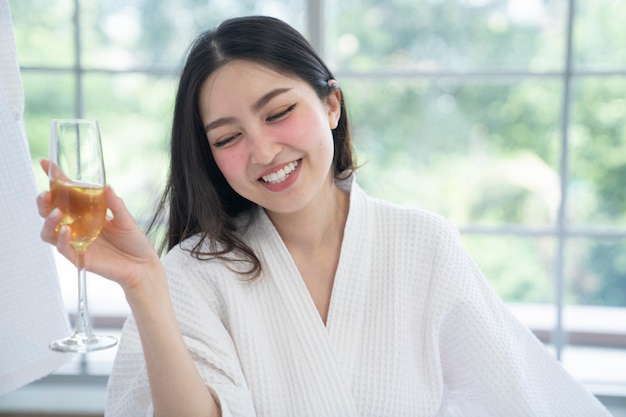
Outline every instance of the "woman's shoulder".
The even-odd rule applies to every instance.
[[[172,248],[163,256],[162,261],[170,281],[179,279],[182,276],[186,281],[192,281],[195,277],[202,278],[202,280],[224,275],[230,272],[225,263],[217,254],[223,249],[223,245],[201,234],[196,234],[184,240]]]
[[[217,249],[209,240],[201,235],[195,235],[186,239],[171,249],[162,259],[172,300],[176,308],[183,310],[192,304],[197,309],[201,304],[223,316],[226,306],[225,299],[229,293],[238,291],[246,281],[246,276],[237,273],[236,268],[246,268],[250,265],[241,265],[235,260],[229,260],[213,255],[208,251]]]
[[[195,250],[206,250],[210,245],[208,239],[201,234],[198,233],[183,240],[169,250],[164,256],[162,261],[165,265],[169,264],[183,262],[189,262],[189,258],[194,258],[192,255]]]
[[[210,280],[219,280],[227,276],[230,281],[238,281],[247,276],[246,272],[250,270],[250,261],[231,244],[212,238],[205,233],[198,233],[183,240],[168,251],[161,260],[169,276],[175,276],[184,275],[187,280],[192,276],[199,276],[203,281]],[[258,210],[255,209],[241,215],[234,219],[233,226],[233,238],[245,244],[249,244],[251,226],[259,222]]]
[[[367,196],[368,203],[374,214],[377,223],[383,226],[410,229],[418,229],[424,233],[436,235],[458,235],[458,228],[446,217],[438,213],[413,205],[406,205],[375,197]]]
[[[168,251],[163,258],[163,263],[174,263],[181,262],[185,263],[198,261],[205,265],[220,264],[219,259],[224,258],[216,255],[229,252],[225,244],[219,240],[211,237],[205,233],[199,232],[184,239]],[[233,235],[245,242],[248,227],[257,221],[258,217],[258,209],[253,209],[241,214],[233,220],[232,226],[234,231]]]
[[[378,219],[382,219],[393,220],[403,222],[414,222],[425,225],[429,225],[431,228],[445,230],[456,229],[447,218],[439,214],[414,205],[399,204],[390,200],[374,196],[367,191],[357,182],[355,173],[351,173],[346,179],[339,184],[340,188],[348,190],[351,194],[351,205],[358,206],[364,206],[367,211],[371,211]]]

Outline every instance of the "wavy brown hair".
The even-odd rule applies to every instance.
[[[236,236],[235,217],[254,208],[256,204],[237,194],[227,182],[214,161],[199,112],[199,92],[205,80],[224,65],[235,60],[254,62],[280,73],[303,80],[313,88],[320,99],[326,99],[337,86],[328,82],[335,77],[306,39],[297,31],[281,20],[262,16],[250,16],[226,20],[215,29],[200,34],[190,46],[180,77],[175,103],[171,137],[171,155],[168,178],[165,189],[147,230],[151,232],[167,217],[166,235],[158,245],[160,253],[168,251],[187,238],[199,234],[200,240],[190,251],[198,259],[218,258],[227,261],[244,261],[250,266],[239,273],[255,277],[261,272],[261,264],[253,250]],[[333,172],[336,179],[343,171],[355,169],[354,153],[349,130],[348,118],[342,94],[340,119],[337,127],[332,132],[334,143]]]

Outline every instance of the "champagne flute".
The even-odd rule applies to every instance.
[[[76,256],[75,262],[78,272],[78,315],[73,334],[69,337],[53,341],[48,347],[53,350],[63,352],[86,352],[113,347],[117,342],[116,337],[94,334],[91,327],[86,294],[86,274],[84,258],[86,249],[98,236],[105,222],[107,207],[104,199],[105,175],[100,135],[97,121],[81,119],[56,119],[51,122],[48,177],[50,182],[51,206],[61,211],[63,216],[57,231],[64,225],[70,228],[70,244],[74,248]]]

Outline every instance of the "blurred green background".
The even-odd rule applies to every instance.
[[[460,227],[464,242],[500,295],[511,303],[553,303],[558,294],[570,305],[626,307],[626,38],[626,2],[614,0],[578,2],[572,18],[571,56],[568,52],[568,2],[561,0],[413,0],[350,0],[325,3],[319,48],[341,84],[348,103],[361,164],[357,178],[372,195],[441,213]],[[304,0],[235,1],[67,0],[10,0],[26,98],[26,124],[37,181],[45,189],[46,179],[36,166],[38,157],[46,155],[50,118],[81,116],[99,119],[102,132],[108,179],[141,222],[146,221],[162,188],[167,169],[168,139],[177,73],[188,44],[196,34],[233,15],[268,14],[282,18],[309,36],[308,5]]]

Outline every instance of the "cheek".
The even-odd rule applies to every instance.
[[[231,180],[236,179],[237,175],[241,175],[245,170],[242,166],[241,159],[242,161],[242,155],[234,149],[228,149],[215,152],[212,153],[217,166],[228,182],[231,183]]]
[[[290,118],[283,132],[292,144],[299,147],[318,148],[328,146],[329,141],[332,148],[332,134],[328,124],[328,120],[323,118],[316,112],[311,110],[309,113],[301,113],[298,117]]]

